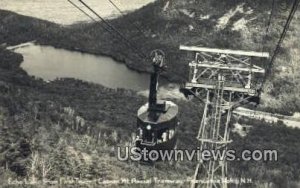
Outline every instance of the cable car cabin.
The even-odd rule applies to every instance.
[[[149,150],[170,150],[174,148],[176,144],[176,137],[177,139],[176,130],[178,122],[177,116],[178,112],[178,106],[174,103],[170,101],[161,101],[161,104],[164,105],[164,111],[158,112],[149,111],[149,103],[142,106],[138,111],[137,125],[137,129],[136,146],[142,149],[145,148]]]
[[[178,124],[177,113],[178,115],[178,106],[174,103],[170,101],[158,101],[157,98],[158,78],[160,73],[164,67],[163,60],[164,62],[164,54],[161,50],[156,50],[151,53],[153,63],[154,71],[151,75],[150,83],[149,96],[148,103],[140,107],[137,113],[137,132],[136,136],[135,145],[142,150],[145,148],[150,152],[152,150],[171,150],[175,148],[176,142],[176,128]]]

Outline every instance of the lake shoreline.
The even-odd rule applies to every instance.
[[[111,88],[117,88],[130,89],[136,91],[143,91],[148,89],[150,76],[144,73],[138,72],[128,68],[124,63],[117,62],[112,58],[108,56],[98,55],[59,48],[48,45],[41,45],[37,43],[26,43],[11,47],[7,48],[13,50],[13,51],[24,55],[24,60],[20,66],[30,75],[50,81],[60,78],[73,78],[102,85]]]
[[[136,131],[136,113],[139,107],[147,102],[147,98],[140,95],[133,91],[124,89],[110,89],[98,84],[93,84],[74,79],[62,79],[47,83],[40,79],[33,78],[19,67],[23,55],[0,49],[0,80],[0,112],[1,122],[0,131],[3,135],[0,144],[0,148],[5,149],[1,158],[3,173],[0,173],[0,188],[8,178],[35,177],[42,180],[41,173],[34,174],[29,170],[33,155],[40,156],[41,161],[49,161],[53,165],[49,177],[69,178],[70,174],[79,179],[83,177],[109,179],[117,177],[153,177],[153,168],[116,160],[116,156],[112,149],[120,145],[129,146],[131,139],[132,133]],[[282,125],[272,127],[269,123],[259,120],[237,119],[240,123],[254,125],[249,134],[244,139],[234,133],[230,135],[233,141],[229,147],[239,151],[246,149],[277,149],[280,153],[280,161],[231,161],[229,174],[236,175],[242,174],[243,176],[254,180],[256,184],[267,182],[280,187],[287,187],[293,181],[299,181],[300,164],[297,156],[300,156],[300,141],[299,136],[300,130],[288,128]],[[203,109],[203,105],[193,101],[173,100],[179,107],[178,147],[189,150],[199,147],[197,135]],[[13,42],[43,38],[58,44],[65,42],[66,47],[77,46],[78,41],[85,44],[85,40],[74,37],[72,44],[61,40],[66,35],[59,33],[61,38],[51,39],[60,28],[52,30],[52,24],[44,30],[32,34],[34,27],[43,28],[43,24],[33,25],[13,20],[9,17],[3,21],[4,26],[11,24],[13,32],[0,36],[0,42],[11,39]],[[191,161],[183,161],[176,166],[165,163],[156,164],[155,169],[159,179],[185,179],[194,174],[195,163]],[[77,117],[85,119],[85,124],[77,128],[74,123]]]
[[[35,43],[39,45],[45,46],[49,46],[53,47],[57,49],[62,49],[71,51],[78,52],[85,54],[89,54],[94,55],[108,57],[114,60],[118,63],[123,64],[130,69],[139,73],[146,73],[150,75],[151,72],[143,69],[139,69],[134,66],[125,62],[127,61],[118,56],[111,54],[106,53],[99,51],[101,52],[94,52],[89,50],[83,49],[70,48],[62,46],[52,45],[50,44],[37,41]],[[164,78],[168,79],[167,77]],[[171,81],[170,79],[169,81]]]
[[[35,40],[40,44],[50,45],[56,48],[61,48],[73,51],[86,52],[90,54],[103,55],[108,56],[124,64],[129,68],[138,72],[143,72],[147,73],[151,72],[152,68],[151,64],[147,62],[135,62],[136,57],[128,47],[117,38],[112,38],[111,34],[102,29],[99,24],[81,24],[70,27],[65,27],[42,20],[30,17],[23,16],[7,11],[0,11],[0,16],[4,15],[3,23],[6,27],[6,30],[0,30],[0,34],[4,32],[4,35],[0,35],[0,43],[8,41],[9,44],[15,44]],[[183,55],[179,53],[175,44],[186,38],[183,36],[174,41],[174,43],[167,38],[162,38],[159,36],[155,38],[148,38],[147,40],[143,40],[143,47],[144,51],[150,51],[150,48],[160,48],[164,50],[167,56],[167,61],[173,63],[168,68],[167,72],[164,72],[161,76],[172,82],[179,83],[185,82],[184,78],[188,76],[188,67]],[[133,20],[147,13],[153,13],[158,4],[151,4],[124,17],[109,21],[113,24],[120,27],[123,32],[127,36],[133,35],[131,26],[127,24],[129,20]],[[268,106],[259,107],[259,109],[274,112],[289,115],[293,112],[299,111],[298,102],[296,103],[287,98],[279,104]],[[233,33],[224,41],[217,41],[226,44],[231,38],[236,37],[237,33]],[[162,24],[166,21],[159,16],[155,16],[156,22]],[[142,36],[138,36],[131,41],[135,41],[141,43],[140,41],[146,38],[139,38]],[[283,83],[286,80],[283,78],[278,78],[276,82]],[[18,22],[25,23],[22,27],[12,23],[20,23]],[[272,95],[270,97],[278,98],[279,94]],[[286,106],[285,103],[290,103],[291,105]],[[9,33],[14,33],[17,34],[13,36]],[[270,80],[271,85],[275,82]],[[208,37],[206,40],[212,41]],[[164,32],[159,34],[163,36]],[[234,43],[234,45],[238,45],[238,43]],[[274,86],[279,84],[275,83]],[[14,18],[10,20],[12,16]],[[98,41],[101,41],[100,45]]]

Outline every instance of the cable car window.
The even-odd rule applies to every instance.
[[[139,127],[137,130],[137,138],[139,139],[143,137],[143,132],[142,128]]]
[[[170,140],[171,139],[174,137],[175,130],[174,129],[170,129],[169,132],[169,136],[168,134]]]
[[[158,143],[165,142],[169,140],[169,130],[170,129],[167,128],[159,130],[157,135]]]
[[[154,142],[155,140],[155,134],[153,130],[152,130],[150,125],[149,124],[146,128],[146,129],[143,130],[143,140],[146,142]]]

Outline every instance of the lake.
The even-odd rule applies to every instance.
[[[14,49],[14,51],[22,54],[24,58],[24,62],[22,62],[21,66],[28,74],[47,80],[53,80],[57,78],[69,77],[100,84],[107,87],[114,88],[121,88],[130,89],[138,91],[147,90],[149,86],[150,75],[145,73],[141,73],[128,69],[125,64],[117,62],[110,57],[95,55],[60,49],[49,46],[43,46],[32,44]]]

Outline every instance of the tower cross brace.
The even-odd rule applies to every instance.
[[[226,152],[228,144],[232,142],[230,139],[230,123],[232,116],[232,110],[238,106],[249,102],[259,103],[259,97],[265,70],[257,65],[255,65],[251,59],[259,57],[269,58],[269,54],[265,52],[255,52],[235,50],[208,48],[181,45],[179,50],[189,51],[195,54],[195,59],[189,63],[190,71],[189,80],[185,85],[183,91],[186,96],[196,96],[205,100],[205,104],[204,111],[197,136],[200,146],[200,151],[207,150],[211,152]],[[200,160],[197,165],[191,185],[192,188],[198,187],[213,188],[227,188],[227,164],[226,159],[211,159],[207,161]],[[203,180],[207,183],[198,183]]]

